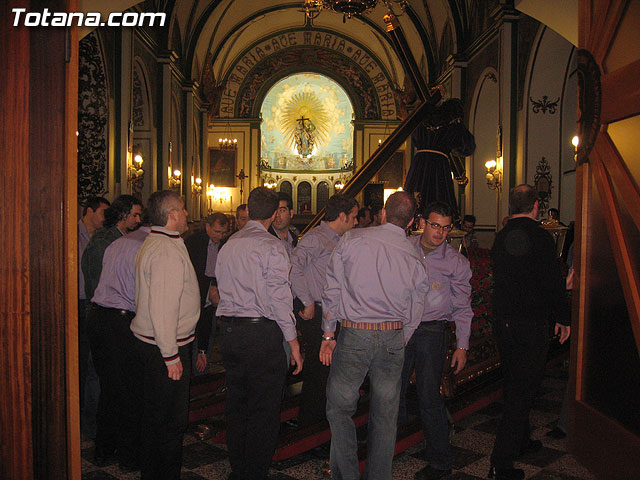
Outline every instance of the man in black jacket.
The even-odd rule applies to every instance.
[[[218,251],[224,238],[228,232],[229,226],[229,220],[222,212],[216,212],[203,219],[204,229],[196,232],[185,240],[185,244],[196,273],[199,285],[201,298],[201,314],[196,327],[197,355],[194,362],[195,366],[194,374],[201,373],[206,369],[211,335],[215,330],[214,316],[216,307],[219,300],[215,275],[215,267]]]
[[[523,470],[514,468],[513,463],[516,458],[525,453],[538,450],[541,446],[540,441],[529,439],[529,414],[535,395],[543,376],[549,344],[548,324],[555,321],[555,333],[559,335],[559,343],[564,343],[570,335],[568,303],[565,294],[565,283],[561,274],[561,266],[555,255],[555,246],[552,238],[537,222],[539,204],[536,190],[528,185],[519,185],[511,190],[509,199],[511,216],[505,227],[497,234],[491,253],[493,262],[495,322],[493,326],[494,334],[500,354],[504,375],[504,412],[497,431],[491,462],[489,477],[499,480],[519,480],[524,478]]]

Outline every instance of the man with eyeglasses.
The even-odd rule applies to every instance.
[[[406,405],[406,393],[412,371],[415,366],[421,420],[426,443],[426,460],[429,464],[417,473],[415,478],[433,480],[446,477],[451,473],[452,461],[447,415],[443,399],[440,394],[440,383],[446,355],[445,337],[448,321],[454,321],[456,325],[457,348],[452,356],[451,365],[457,375],[466,365],[471,323],[473,313],[470,300],[471,294],[470,280],[472,275],[469,261],[445,241],[452,228],[452,209],[448,204],[437,201],[427,205],[419,222],[424,234],[410,238],[415,247],[427,263],[430,289],[426,296],[424,312],[419,326],[406,346],[398,421],[405,424],[408,420]]]

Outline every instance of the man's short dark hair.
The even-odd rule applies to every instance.
[[[277,209],[279,202],[278,197],[275,192],[265,187],[256,187],[250,192],[247,205],[249,210],[249,218],[252,220],[265,220],[271,218],[274,213]]]
[[[360,224],[360,220],[366,217],[366,213],[369,212],[370,219],[371,217],[371,210],[370,208],[365,206],[365,207],[360,208],[360,209],[357,216],[358,221]]]
[[[86,215],[89,208],[90,208],[95,212],[99,208],[101,204],[105,204],[108,208],[111,204],[106,198],[98,196],[90,196],[84,203],[82,211],[82,216]]]
[[[473,215],[468,214],[463,216],[463,222],[470,222],[475,225],[476,221],[476,217]]]
[[[341,194],[335,194],[329,198],[326,206],[325,221],[335,221],[339,216],[341,212],[348,216],[354,207],[358,207],[358,202],[353,198],[345,196]]]
[[[105,219],[104,226],[108,228],[115,225],[126,217],[131,211],[134,205],[138,205],[142,207],[142,201],[131,195],[126,194],[118,196],[106,211],[105,209]]]
[[[509,195],[509,203],[511,216],[512,215],[524,213],[525,214],[532,212],[536,201],[539,200],[538,192],[532,186],[525,184],[521,184],[511,189]]]
[[[408,192],[400,191],[401,192],[396,192],[389,196],[385,205],[387,222],[391,223],[403,229],[405,229],[414,216],[416,208],[416,201],[413,195],[409,194]]]
[[[170,211],[177,208],[182,202],[180,195],[176,192],[171,190],[164,190],[153,193],[150,197],[147,210],[148,212],[149,220],[152,226],[166,226],[169,216]]]
[[[229,224],[229,219],[224,213],[220,212],[214,212],[203,219],[203,222],[211,226],[217,223],[221,226],[225,226]]]
[[[278,199],[279,202],[284,201],[288,202],[287,203],[287,207],[289,210],[293,210],[293,201],[291,195],[286,192],[281,191],[277,193]]]
[[[453,211],[450,205],[444,202],[440,201],[433,201],[426,205],[423,210],[423,217],[426,221],[431,213],[435,213],[441,216],[446,217],[453,217]]]
[[[247,204],[245,203],[241,204],[236,208],[236,219],[238,216],[239,212],[247,209]]]

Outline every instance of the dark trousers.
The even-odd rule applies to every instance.
[[[131,369],[132,379],[137,381],[140,386],[142,406],[140,453],[141,480],[170,480],[179,479],[182,460],[182,446],[184,434],[188,425],[189,387],[190,380],[192,343],[179,348],[179,356],[182,363],[183,371],[181,379],[176,381],[168,377],[168,370],[158,347],[135,339],[135,356]]]
[[[96,419],[100,390],[99,381],[91,356],[91,351],[87,321],[88,313],[91,303],[81,299],[78,304],[78,337],[79,367],[79,389],[80,401],[81,429],[82,435],[92,438],[96,437]]]
[[[324,365],[320,362],[319,353],[321,346],[323,333],[322,326],[322,307],[317,303],[314,312],[314,318],[310,320],[304,320],[296,314],[297,326],[301,333],[301,345],[305,355],[302,376],[303,383],[301,393],[300,407],[298,417],[298,427],[305,427],[326,420],[326,388],[329,375],[330,367]]]
[[[286,366],[282,332],[274,320],[261,323],[250,323],[238,321],[230,322],[223,317],[221,321],[221,347],[223,364],[226,370],[226,419],[227,431],[226,438],[230,463],[234,475],[241,480],[265,480],[277,445],[280,423],[280,411],[282,395],[286,376]]]
[[[100,394],[96,419],[96,448],[109,450],[117,449],[119,460],[129,465],[135,465],[138,461],[139,429],[140,410],[132,389],[132,385],[127,382],[133,346],[135,339],[130,329],[130,323],[135,314],[117,309],[106,308],[93,304],[88,313],[88,331],[91,347],[92,357],[100,382]]]
[[[514,461],[529,441],[529,414],[538,388],[543,377],[549,345],[548,330],[546,323],[522,322],[517,323],[507,319],[497,319],[493,327],[495,337],[500,355],[504,378],[503,394],[504,406],[503,415],[498,426],[495,442],[490,462],[498,468],[512,468]]]
[[[440,392],[440,386],[446,354],[446,345],[445,341],[447,325],[445,321],[421,322],[405,348],[405,357],[402,375],[402,386],[400,400],[399,421],[406,422],[407,418],[406,403],[406,394],[412,372],[415,367],[416,375],[416,384],[420,408],[420,415],[426,444],[425,455],[427,462],[436,469],[447,470],[452,468],[452,454],[449,442],[449,431],[447,414],[444,402]]]

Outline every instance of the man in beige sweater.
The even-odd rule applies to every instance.
[[[138,341],[135,346],[134,364],[131,370],[141,388],[139,400],[143,403],[143,416],[141,420],[141,479],[178,479],[180,475],[183,436],[188,423],[189,380],[191,369],[191,350],[195,332],[195,327],[200,314],[200,292],[195,272],[181,236],[187,229],[187,212],[179,195],[172,191],[161,191],[153,194],[149,199],[148,213],[152,226],[151,231],[138,252],[136,259],[136,315],[131,324],[131,329]]]

